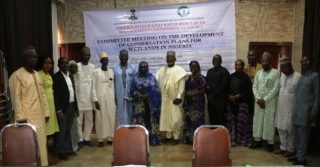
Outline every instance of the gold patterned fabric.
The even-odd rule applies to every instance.
[[[257,72],[261,69],[262,69],[262,68],[261,64],[257,63],[255,67],[253,67],[249,65],[245,67],[244,71],[250,78],[253,84],[255,76]]]

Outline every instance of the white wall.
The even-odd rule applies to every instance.
[[[58,46],[58,31],[57,26],[58,28],[57,23],[57,6],[56,1],[53,0],[51,4],[52,10],[52,35],[53,51],[53,59],[54,63],[53,68],[54,68],[54,72],[57,72],[59,70],[57,66],[57,62],[59,57]]]

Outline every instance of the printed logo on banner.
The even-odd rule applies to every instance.
[[[184,17],[189,15],[190,13],[190,9],[186,6],[182,6],[178,8],[177,13],[180,17]]]
[[[127,19],[133,20],[137,20],[138,18],[137,13],[135,9],[131,9],[130,12],[130,17]]]

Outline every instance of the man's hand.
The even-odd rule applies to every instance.
[[[315,122],[316,118],[316,113],[315,112],[311,112],[309,115],[309,120],[311,125]]]
[[[59,119],[63,119],[64,118],[64,114],[61,110],[60,112],[57,112],[57,116]]]
[[[212,95],[207,95],[207,98],[208,102],[212,102],[213,100],[213,99]]]
[[[100,106],[98,102],[98,101],[93,102],[95,103],[95,108],[99,110],[100,110]]]
[[[173,104],[178,105],[181,103],[182,103],[182,99],[176,98],[173,102]]]
[[[78,117],[79,115],[79,111],[75,111],[74,117]]]
[[[265,109],[265,103],[264,99],[259,99],[258,98],[257,103],[260,107],[260,108]]]
[[[235,102],[235,96],[231,95],[229,95],[228,99],[233,105]]]
[[[141,99],[146,102],[147,100],[148,102],[148,95],[146,94],[141,94]]]

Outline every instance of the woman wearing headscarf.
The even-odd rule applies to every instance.
[[[230,83],[230,90],[228,100],[228,105],[227,116],[228,120],[227,122],[227,126],[230,132],[231,138],[231,143],[233,146],[238,145],[247,146],[247,147],[251,146],[253,138],[252,137],[252,124],[253,102],[253,98],[252,85],[250,77],[244,72],[244,68],[245,64],[243,60],[239,59],[235,61],[235,72],[231,74]]]
[[[79,116],[79,112],[77,110],[75,114],[75,115],[71,129],[71,140],[73,151],[75,152],[79,150],[81,146],[78,145],[79,138],[78,127],[77,117]],[[75,75],[78,71],[77,61],[71,60],[69,62],[69,71],[71,76],[72,74],[74,78],[78,77],[79,76]],[[75,87],[77,87],[76,83],[75,82]]]
[[[158,82],[157,81],[153,74],[149,73],[148,62],[142,61],[139,65],[139,72],[134,77],[131,84],[130,92],[130,96],[132,99],[133,105],[132,124],[139,124],[144,126],[148,129],[149,133],[149,140],[151,145],[156,145],[160,144],[159,120],[160,116],[161,98]]]
[[[191,61],[189,65],[192,74],[188,76],[188,78],[185,84],[185,98],[183,106],[184,110],[184,123],[183,136],[184,143],[188,144],[192,144],[193,142],[193,136],[195,129],[204,124],[205,120],[204,116],[205,104],[205,99],[206,81],[205,77],[201,74],[200,66],[198,62],[199,61]]]

